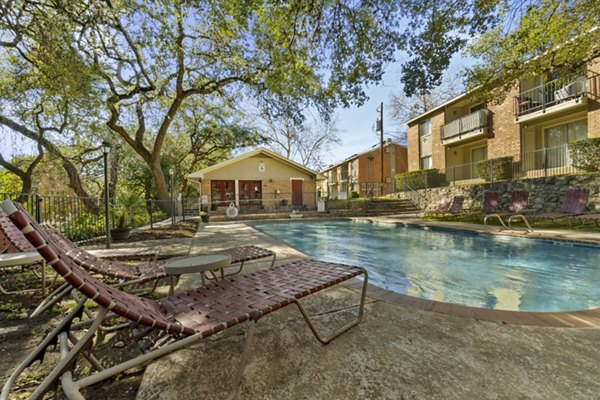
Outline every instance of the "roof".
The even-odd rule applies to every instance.
[[[380,148],[379,142],[368,149],[356,154],[354,154],[348,157],[337,163],[333,164],[330,165],[321,171],[321,173],[328,171],[340,165],[357,158],[361,156],[362,155],[369,153],[376,150]],[[406,148],[406,146],[404,146],[398,143],[392,141],[388,141],[384,143],[384,147],[388,146],[389,145],[395,145]]]
[[[410,120],[406,122],[407,125],[417,121],[418,120],[435,112],[457,101],[461,100],[467,96],[470,92],[466,92],[454,97],[440,105],[425,112]]]
[[[310,175],[314,175],[316,180],[322,180],[326,178],[319,173],[291,160],[265,148],[259,148],[254,150],[203,169],[189,174],[187,178],[192,181],[201,181],[206,173],[212,172],[235,163],[245,159],[259,155],[264,155],[277,160],[294,168],[304,172]]]

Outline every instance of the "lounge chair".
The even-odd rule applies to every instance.
[[[458,195],[460,196],[454,196],[451,202],[447,208],[443,207],[443,203],[438,204],[438,209],[428,214],[433,215],[456,215],[460,214],[463,210],[464,196]]]
[[[527,227],[527,232],[533,231],[529,222],[524,214],[528,203],[528,192],[524,190],[516,190],[511,193],[511,203],[507,210],[501,211],[496,210],[487,214],[484,218],[484,223],[487,227],[487,222],[488,218],[497,218],[504,229],[512,229],[512,223],[514,219],[519,219],[523,220]],[[508,217],[508,228],[502,217]]]
[[[12,223],[4,211],[0,207],[0,268],[20,266],[25,267],[32,265],[39,265],[41,269],[40,275],[42,283],[41,292],[45,294],[46,281],[45,272],[45,263],[37,251],[27,240],[24,236]],[[40,289],[8,290],[0,284],[0,293],[6,294],[25,293],[39,290]]]
[[[41,224],[41,229],[58,245],[64,250],[64,254],[73,260],[76,264],[92,273],[119,280],[117,287],[129,286],[153,282],[150,292],[155,290],[160,280],[168,276],[164,269],[164,264],[171,260],[154,260],[133,266],[98,257],[80,248],[65,237],[55,228],[48,224]],[[275,263],[276,254],[270,250],[255,246],[241,246],[221,250],[216,253],[231,255],[231,265],[239,264],[239,269],[234,273],[239,273],[242,269],[245,262],[265,258],[272,257],[271,266]],[[30,316],[35,317],[50,307],[70,292],[70,286],[66,283],[45,298],[42,302]],[[174,280],[170,280],[170,294],[174,291]]]
[[[584,214],[589,197],[589,190],[584,188],[571,188],[566,191],[562,207],[558,211],[542,213],[534,216],[537,219],[548,219],[552,220],[563,218],[575,217]]]
[[[16,369],[5,384],[0,395],[1,400],[7,399],[13,384],[26,368],[36,360],[42,360],[48,346],[59,341],[61,360],[35,390],[30,399],[39,399],[60,380],[64,391],[68,398],[81,398],[80,389],[99,382],[216,334],[243,322],[247,322],[246,341],[230,398],[235,398],[251,347],[256,323],[261,317],[288,305],[295,304],[307,322],[312,332],[321,343],[326,344],[361,321],[364,309],[368,276],[364,268],[306,259],[213,283],[194,290],[156,300],[138,297],[111,287],[95,278],[66,255],[63,249],[52,241],[35,221],[29,222],[23,213],[17,209],[12,202],[4,201],[2,205],[15,225],[21,230],[49,264],[84,296],[74,309]],[[360,302],[356,319],[337,330],[330,337],[321,337],[299,299],[362,274],[364,278]],[[130,320],[134,339],[146,353],[110,367],[104,368],[92,353],[95,335],[102,322],[112,313]],[[83,336],[78,339],[69,332],[73,321],[81,315],[87,299],[93,300],[101,308]],[[81,355],[85,357],[96,371],[76,381],[72,371]]]

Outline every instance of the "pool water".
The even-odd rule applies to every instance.
[[[336,220],[335,221],[269,222],[251,224],[258,230],[273,237],[310,256],[322,260],[363,266],[368,270],[370,283],[395,292],[427,299],[490,309],[529,311],[571,311],[600,307],[600,247],[458,231],[358,221]]]

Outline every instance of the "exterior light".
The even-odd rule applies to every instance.
[[[106,155],[110,153],[111,149],[112,148],[110,143],[106,141],[104,141],[101,145],[100,147],[103,153]]]

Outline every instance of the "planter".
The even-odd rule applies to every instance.
[[[203,223],[208,223],[209,221],[209,215],[207,214],[200,216]]]
[[[128,239],[130,237],[131,229],[132,228],[115,228],[110,230],[110,234],[112,239],[116,241]]]

